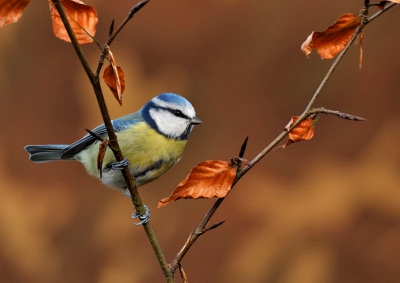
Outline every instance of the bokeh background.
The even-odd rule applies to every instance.
[[[343,283],[400,282],[400,114],[399,7],[394,7],[365,28],[363,68],[358,68],[359,51],[357,45],[352,47],[324,89],[316,105],[364,117],[368,122],[351,122],[332,116],[322,116],[317,124],[315,138],[270,153],[240,181],[212,219],[212,223],[225,220],[225,224],[201,237],[181,262],[191,282]],[[215,200],[182,200],[157,210],[157,202],[168,195],[198,162],[211,159],[227,160],[236,156],[245,137],[250,136],[245,158],[252,159],[281,132],[291,116],[302,112],[333,61],[321,60],[314,51],[308,60],[300,51],[300,45],[313,30],[324,30],[342,13],[360,11],[364,1],[246,1],[242,0],[164,1],[152,0],[125,28],[111,48],[127,77],[123,106],[119,106],[108,90],[104,88],[112,117],[118,117],[137,110],[147,101],[161,92],[170,91],[181,94],[191,100],[204,124],[195,128],[181,161],[159,180],[140,188],[141,196],[152,211],[152,224],[167,259],[171,261]],[[22,147],[28,144],[71,143],[85,134],[84,128],[93,128],[102,122],[91,87],[71,45],[56,39],[53,35],[46,1],[31,1],[19,22],[0,28],[0,282],[164,282],[163,275],[142,228],[135,227],[129,215],[134,211],[129,200],[86,174],[78,162],[31,163]],[[100,20],[96,37],[101,43],[105,41],[111,19],[120,23],[136,1],[86,1],[97,9]],[[96,66],[99,53],[94,44],[83,47],[92,65]]]

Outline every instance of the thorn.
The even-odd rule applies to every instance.
[[[247,146],[248,139],[249,137],[247,136],[242,145],[240,150],[239,157],[239,158],[243,158],[244,156],[245,151]]]
[[[94,132],[86,128],[85,129],[89,134],[97,139],[102,142],[104,141],[104,138],[103,138]]]
[[[111,25],[110,24],[109,37],[111,38],[113,34],[114,24],[114,20],[113,18]]]

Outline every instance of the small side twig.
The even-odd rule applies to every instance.
[[[182,266],[181,265],[180,263],[179,265],[179,269],[181,277],[183,283],[188,283],[188,279],[186,275]]]
[[[110,28],[109,36],[101,54],[99,59],[99,63],[95,72],[96,75],[99,76],[102,66],[104,62],[104,58],[106,57],[108,53],[105,49],[109,47],[119,33],[123,28],[133,17],[137,12],[147,4],[150,0],[143,0],[134,6],[130,11],[127,16],[121,24],[113,34],[113,30],[114,22],[113,20],[112,27],[113,28]]]
[[[207,227],[206,226],[202,233],[205,233],[216,228],[225,223],[225,220],[221,221],[217,223],[211,225]]]
[[[344,119],[355,121],[366,121],[366,119],[361,117],[349,114],[334,110],[330,110],[323,107],[318,108],[314,109],[313,109],[308,112],[310,115],[322,113],[323,114],[332,114]]]
[[[74,19],[70,14],[67,9],[64,8],[65,13],[66,13],[73,22],[89,36],[98,47],[101,51],[101,48],[100,43],[96,40],[94,36],[89,33],[84,27],[79,24],[79,22]]]
[[[110,37],[108,42],[107,43],[109,46],[115,38],[127,23],[132,19],[135,14],[147,4],[150,0],[143,0],[134,6],[130,11],[127,16],[121,24],[117,29],[115,33]]]

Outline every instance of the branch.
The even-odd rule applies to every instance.
[[[237,176],[232,185],[232,189],[236,184],[244,175],[279,143],[287,134],[307,117],[311,114],[322,113],[340,115],[340,112],[321,108],[311,110],[326,83],[333,73],[333,72],[345,54],[358,35],[367,24],[394,6],[394,3],[390,3],[382,10],[362,22],[360,26],[356,29],[353,35],[347,45],[339,54],[314,94],[306,108],[289,130],[285,130],[278,135],[275,139],[250,162],[249,162],[241,169],[237,170]],[[211,218],[214,214],[225,198],[218,198],[206,214],[203,219],[197,227],[194,232],[190,234],[187,240],[181,250],[177,254],[173,260],[169,265],[173,274],[181,261],[190,248],[199,237],[207,230],[207,226]],[[359,119],[361,121],[366,119],[351,115],[355,120]]]
[[[149,2],[151,0],[143,0],[134,6],[130,11],[127,16],[118,28],[114,34],[113,35],[113,31],[114,21],[113,21],[110,29],[110,33],[107,41],[103,49],[100,57],[98,66],[95,73],[98,77],[104,61],[105,58],[108,54],[108,49],[111,44],[122,29],[128,22],[128,21],[132,19],[134,15],[135,14]]]
[[[99,73],[105,57],[108,53],[109,46],[116,36],[137,11],[139,11],[149,0],[142,1],[132,8],[127,17],[114,35],[109,37],[101,55],[96,73],[93,73],[68,20],[64,9],[60,1],[61,0],[52,0],[61,18],[69,36],[72,44],[83,67],[93,87],[108,135],[110,144],[110,148],[113,152],[117,161],[122,161],[124,158],[119,146],[115,132],[112,125],[107,107],[102,91],[99,78]],[[173,274],[169,268],[152,228],[149,222],[143,225],[163,272],[167,282],[174,282]],[[146,210],[142,202],[133,178],[128,168],[121,171],[132,198],[132,202],[139,214],[144,214]]]
[[[313,115],[322,113],[323,114],[332,114],[344,119],[355,121],[366,121],[366,119],[361,117],[345,113],[333,110],[325,109],[324,107],[320,107],[320,108],[313,109],[308,112],[309,115]]]

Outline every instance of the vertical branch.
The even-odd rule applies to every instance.
[[[102,91],[99,78],[99,72],[106,54],[106,50],[113,39],[115,38],[116,34],[114,35],[103,50],[96,73],[93,73],[76,37],[69,22],[63,6],[61,4],[60,0],[52,0],[61,18],[69,36],[72,44],[83,67],[92,85],[103,119],[104,124],[106,128],[110,143],[110,147],[114,154],[117,161],[122,161],[124,158],[119,146],[116,135],[113,128],[107,106]],[[167,282],[174,282],[174,278],[161,249],[150,223],[145,223],[143,226],[162,269]],[[128,167],[121,171],[132,198],[132,202],[139,213],[144,214],[146,210],[142,202],[136,186],[134,179],[130,173]],[[141,2],[132,9],[124,23],[118,30],[118,33],[130,18],[131,19],[136,12],[146,4],[150,0],[146,0]]]

